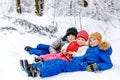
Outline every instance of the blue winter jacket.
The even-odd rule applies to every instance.
[[[39,76],[43,77],[47,77],[59,74],[59,73],[66,72],[82,71],[85,71],[86,69],[86,65],[87,67],[89,63],[93,63],[96,62],[100,71],[106,70],[111,68],[113,65],[111,61],[110,56],[112,52],[112,48],[110,47],[106,50],[100,50],[98,46],[94,46],[96,47],[88,48],[88,49],[85,55],[81,57],[77,57],[73,58],[71,62],[67,62],[59,59],[55,59],[44,62],[43,64],[39,63],[34,63],[33,66],[35,66],[39,68],[41,72],[41,75]]]
[[[112,54],[112,48],[110,47],[106,50],[101,50],[100,51],[99,46],[94,46],[96,47],[89,47],[87,51],[86,50],[86,54],[82,57],[73,58],[72,62],[78,64],[82,65],[83,69],[85,70],[87,65],[90,63],[97,63],[98,67],[100,71],[108,69],[112,67],[113,65],[111,61],[110,55]]]

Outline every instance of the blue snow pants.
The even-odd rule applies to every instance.
[[[49,50],[50,45],[42,44],[38,44],[36,48],[33,48],[29,50],[29,54],[34,54],[38,56],[46,54],[49,54],[50,53]]]
[[[47,61],[42,64],[43,63],[34,63],[31,65],[38,67],[41,73],[40,77],[47,77],[51,76],[56,75],[63,72],[68,72],[81,71],[85,71],[85,69],[81,66],[78,64],[74,64],[76,63],[69,62],[59,59],[53,59],[48,61]]]

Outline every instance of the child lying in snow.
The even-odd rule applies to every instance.
[[[24,48],[26,52],[27,51],[31,56],[33,54],[38,56],[46,54],[49,54],[53,52],[59,53],[64,44],[67,43],[71,42],[71,41],[76,39],[77,33],[78,33],[76,28],[75,27],[71,27],[67,29],[65,36],[61,37],[54,41],[51,45],[43,44],[38,44],[36,48],[33,48],[29,46],[27,46]]]

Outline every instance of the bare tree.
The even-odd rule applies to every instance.
[[[101,9],[103,13],[106,17],[107,21],[109,21],[109,22],[115,29],[116,27],[111,21],[106,13],[106,12],[102,6],[100,4],[98,0],[96,0],[96,4],[98,4]],[[107,11],[107,13],[108,13],[108,12]]]
[[[21,14],[21,0],[16,0],[16,3],[17,13]]]

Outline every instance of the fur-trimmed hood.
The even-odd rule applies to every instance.
[[[104,51],[108,49],[109,47],[110,49],[110,45],[107,41],[103,41],[103,42],[99,44],[99,48],[100,50],[104,50]]]

